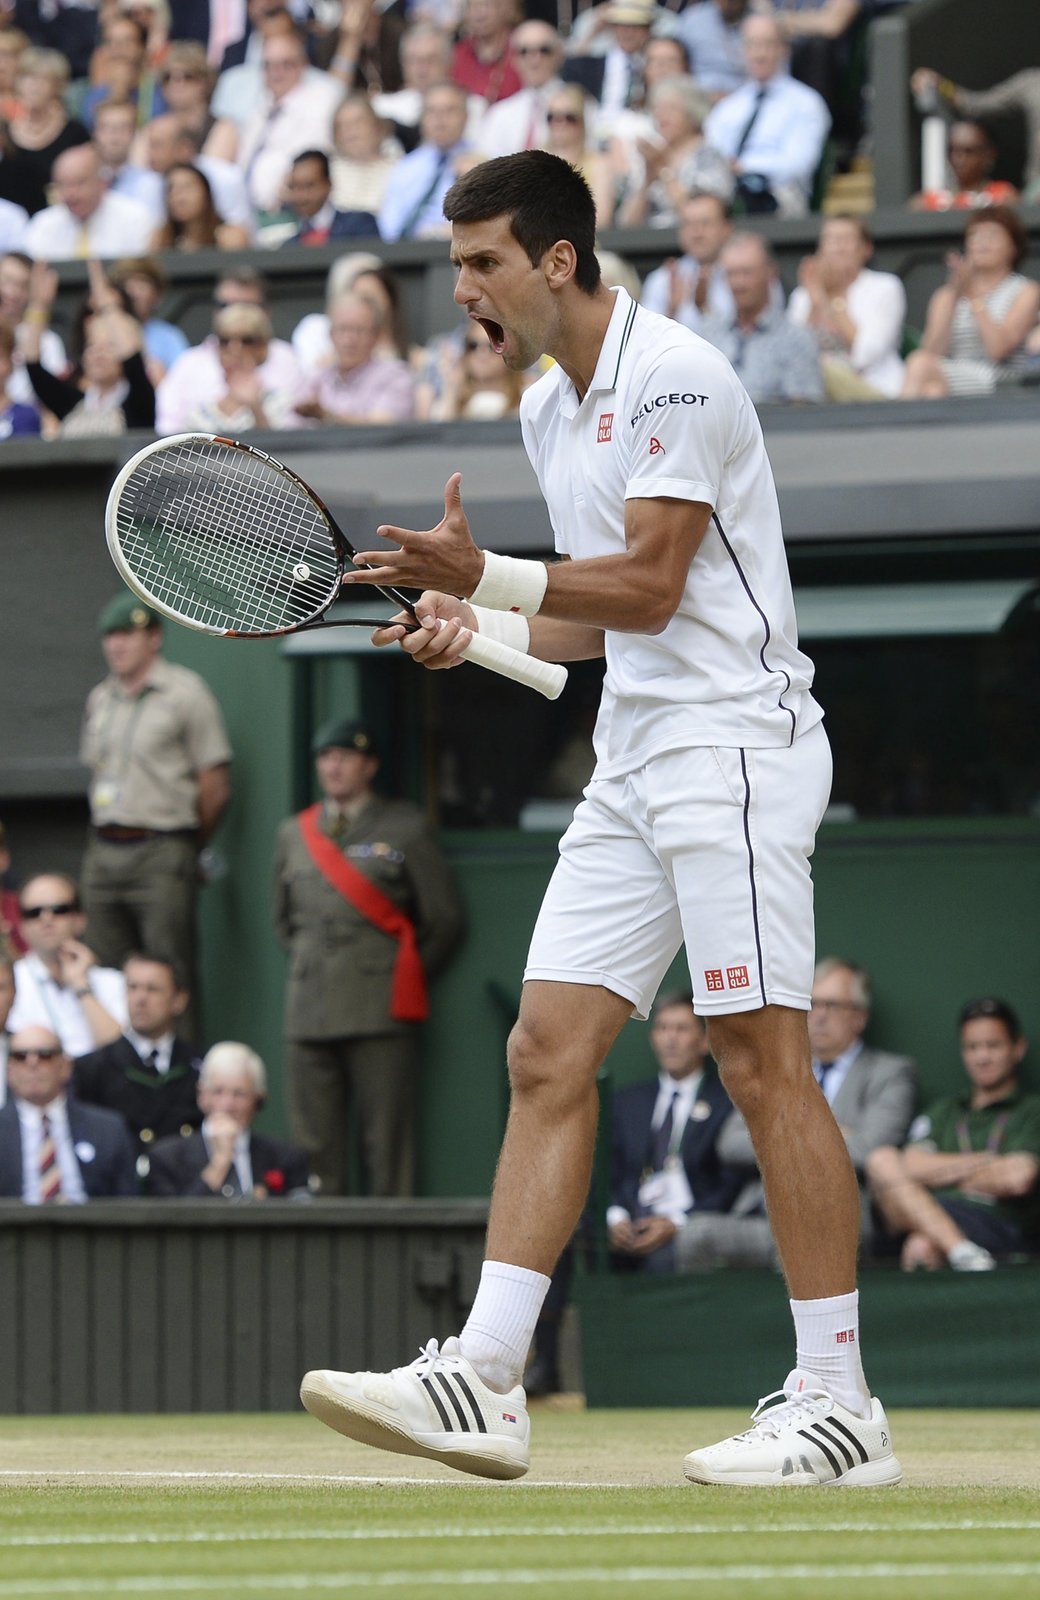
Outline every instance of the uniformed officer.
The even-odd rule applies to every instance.
[[[91,833],[83,863],[82,888],[91,945],[104,965],[119,966],[131,951],[139,948],[164,957],[185,973],[192,995],[197,997],[195,916],[199,850],[214,831],[230,798],[229,765],[231,753],[220,710],[212,693],[197,674],[163,659],[160,616],[125,591],[104,608],[98,623],[109,674],[88,696],[81,742],[81,759],[90,770]],[[184,1023],[189,1037],[199,1036],[197,1012],[190,1005]]]
[[[367,1193],[382,1196],[414,1192],[417,1025],[426,1014],[426,982],[444,966],[462,932],[462,908],[451,873],[420,812],[410,803],[379,797],[371,788],[379,763],[372,734],[360,721],[339,719],[320,729],[313,746],[323,801],[281,824],[277,838],[274,877],[274,925],[290,956],[285,1014],[287,1087],[294,1138],[308,1149],[323,1195],[346,1193],[350,1171],[351,1115],[360,1123]]]

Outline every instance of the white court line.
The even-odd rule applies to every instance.
[[[966,1519],[917,1521],[910,1523],[873,1522],[787,1523],[777,1528],[765,1528],[759,1523],[653,1525],[644,1523],[565,1526],[520,1525],[503,1528],[448,1529],[444,1528],[316,1529],[306,1531],[258,1529],[254,1532],[207,1531],[31,1535],[0,1536],[0,1549],[113,1546],[227,1545],[255,1543],[364,1542],[385,1541],[510,1539],[535,1537],[560,1538],[735,1536],[749,1534],[767,1538],[774,1534],[920,1534],[942,1532],[1040,1531],[1040,1519],[1016,1519],[986,1520]]]
[[[235,1593],[251,1590],[310,1591],[321,1589],[373,1589],[478,1586],[592,1584],[602,1585],[706,1582],[727,1583],[774,1582],[781,1579],[810,1581],[911,1580],[975,1577],[1032,1578],[1040,1575],[1040,1563],[886,1563],[848,1565],[826,1564],[717,1566],[703,1565],[677,1567],[524,1569],[357,1572],[310,1574],[234,1574]],[[15,1596],[226,1592],[227,1577],[145,1576],[93,1580],[61,1579],[0,1580],[0,1600]]]

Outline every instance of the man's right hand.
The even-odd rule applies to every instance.
[[[375,630],[371,641],[379,647],[397,643],[420,664],[434,670],[461,665],[463,654],[472,636],[478,629],[473,611],[467,603],[452,596],[434,591],[424,592],[415,606],[416,620],[423,625],[419,630],[410,632],[400,625]],[[411,620],[402,612],[393,624],[403,624]]]

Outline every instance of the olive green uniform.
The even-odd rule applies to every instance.
[[[1040,1094],[1016,1088],[1005,1097],[982,1108],[972,1108],[969,1093],[934,1103],[910,1128],[909,1145],[946,1154],[987,1152],[995,1156],[1024,1153],[1040,1157]],[[1040,1239],[1040,1182],[1023,1195],[983,1199],[954,1188],[934,1190],[936,1198],[953,1197],[962,1205],[973,1205],[1018,1227],[1026,1240],[1035,1245]]]
[[[324,1194],[344,1194],[349,1180],[352,1106],[359,1120],[369,1194],[404,1195],[414,1193],[417,1024],[395,1020],[389,1013],[398,941],[373,925],[321,875],[306,847],[296,818],[290,818],[278,830],[274,870],[274,923],[290,958],[285,1007],[287,1087],[294,1139],[307,1149]],[[409,804],[372,795],[350,819],[324,810],[320,826],[343,850],[347,860],[413,921],[425,974],[431,980],[444,965],[462,934],[462,908],[451,873],[419,810]]]

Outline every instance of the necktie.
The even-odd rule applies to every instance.
[[[159,1070],[159,1052],[157,1048],[153,1048],[145,1058],[145,1063],[153,1071],[158,1074]]]
[[[431,181],[421,197],[412,208],[402,226],[399,237],[404,238],[411,237],[427,206],[434,197],[447,169],[450,154],[443,150],[439,155]]]
[[[283,107],[282,102],[272,104],[268,112],[257,142],[248,158],[243,171],[243,177],[247,187],[251,189],[252,179],[257,162],[263,153],[270,139],[274,125],[281,115]]]
[[[739,158],[748,142],[762,108],[767,92],[766,87],[760,87],[756,92],[754,105],[751,114],[746,123],[739,138],[734,155],[735,159]]]
[[[829,1061],[817,1061],[818,1082],[826,1097],[826,1085],[828,1077],[837,1063],[833,1060]]]
[[[86,224],[81,224],[75,248],[76,259],[87,259],[91,254],[90,237],[89,230]]]
[[[58,1164],[56,1147],[53,1139],[50,1119],[45,1113],[41,1119],[41,1137],[38,1156],[40,1199],[41,1204],[52,1203],[61,1199],[62,1193],[61,1173]]]
[[[676,1105],[679,1098],[678,1091],[674,1091],[661,1123],[654,1133],[651,1145],[651,1167],[654,1172],[662,1171],[669,1153],[674,1127]]]

